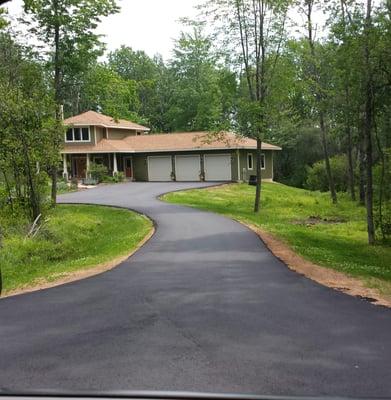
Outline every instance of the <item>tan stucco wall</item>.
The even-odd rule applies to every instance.
[[[255,167],[256,163],[256,151],[240,150],[240,170],[241,180],[248,181],[250,175],[256,175],[256,171]],[[262,179],[269,180],[273,180],[273,151],[267,150],[262,152],[265,154],[265,169],[262,169],[261,172]],[[247,164],[247,154],[250,153],[253,155],[253,169],[249,171]]]
[[[136,135],[136,131],[134,130],[120,129],[110,128],[108,130],[108,135],[110,140],[120,140],[127,136],[134,136]]]
[[[95,129],[96,135],[96,143],[98,143],[104,136],[104,129],[106,128],[101,127],[97,127],[96,125]]]

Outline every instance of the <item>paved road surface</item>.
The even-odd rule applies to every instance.
[[[289,270],[268,252],[255,234],[239,224],[221,216],[158,201],[155,196],[166,191],[202,185],[186,183],[131,183],[99,188],[62,196],[60,201],[114,205],[133,208],[151,216],[157,224],[156,234],[142,249],[116,269],[92,278],[39,292],[4,299],[0,301],[0,387],[17,388],[85,389],[186,390],[272,394],[289,394],[370,396],[391,395],[391,310],[376,306],[321,286]]]

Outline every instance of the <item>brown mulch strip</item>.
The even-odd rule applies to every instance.
[[[271,234],[254,225],[239,221],[247,226],[256,233],[274,255],[286,264],[290,269],[307,277],[308,278],[326,286],[366,301],[391,308],[391,298],[383,294],[376,288],[369,288],[359,279],[335,270],[317,265],[305,259],[296,253],[285,243]]]

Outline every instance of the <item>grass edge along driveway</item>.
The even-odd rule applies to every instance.
[[[182,191],[166,194],[163,199],[169,202],[204,209],[225,215],[249,225],[254,225],[280,239],[291,247],[297,254],[310,261],[324,267],[330,268],[361,280],[366,287],[377,289],[381,293],[391,298],[391,244],[368,246],[365,219],[365,209],[350,200],[347,195],[340,193],[338,205],[332,205],[328,193],[313,192],[276,183],[263,183],[261,210],[259,215],[252,213],[255,188],[246,184],[229,184],[217,187]]]
[[[93,205],[59,205],[51,211],[37,238],[25,239],[25,235],[20,232],[7,235],[4,239],[3,247],[0,251],[0,261],[3,283],[3,295],[11,294],[41,285],[57,281],[69,275],[92,269],[116,259],[122,256],[126,256],[136,249],[153,230],[153,223],[145,216],[129,210]]]

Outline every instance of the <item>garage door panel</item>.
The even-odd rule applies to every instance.
[[[171,156],[149,156],[148,159],[148,181],[171,181],[172,165],[172,160]]]
[[[204,159],[205,181],[232,181],[231,160],[231,154],[215,154],[213,155],[205,155]]]
[[[181,156],[175,156],[175,161],[176,181],[199,181],[200,179],[201,166],[200,163],[200,155],[185,155]]]

